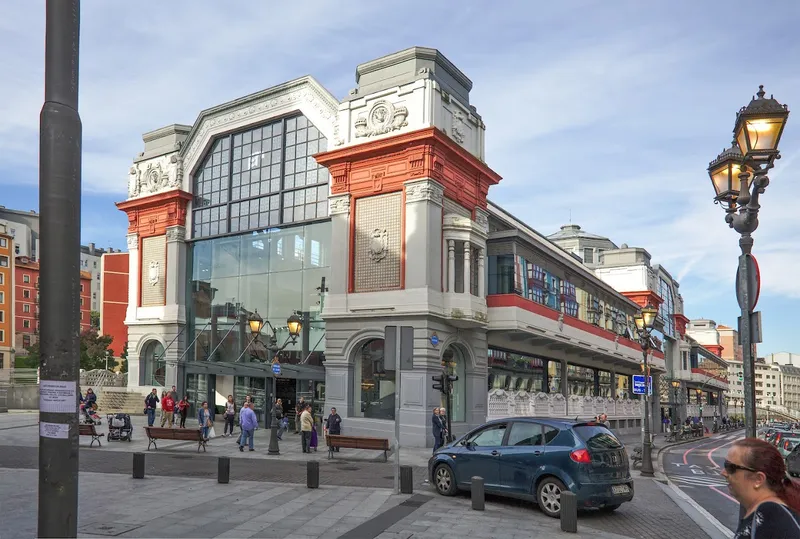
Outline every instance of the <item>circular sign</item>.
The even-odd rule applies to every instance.
[[[436,346],[440,343],[438,335],[434,333],[430,338],[430,341],[433,346]]]
[[[281,367],[280,363],[273,363],[272,366],[272,372],[277,375],[280,375],[281,373]]]
[[[747,272],[747,282],[745,283],[741,277],[739,268],[737,268],[736,279],[736,292],[737,298],[740,308],[750,311],[754,310],[757,304],[760,294],[760,272],[759,267],[755,258],[752,254],[745,254],[745,261]],[[747,293],[748,304],[746,306],[742,294],[745,289]]]

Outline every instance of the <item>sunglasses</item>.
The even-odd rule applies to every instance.
[[[734,474],[737,470],[741,470],[753,472],[758,472],[753,468],[740,465],[731,462],[726,459],[723,465],[725,471],[729,474]]]

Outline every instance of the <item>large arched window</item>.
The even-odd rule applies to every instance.
[[[272,121],[267,124],[219,137],[212,143],[211,148],[193,176],[193,238],[216,236],[233,232],[263,229],[294,223],[300,223],[328,217],[328,205],[329,175],[327,169],[318,165],[312,156],[327,149],[327,139],[302,115]]]
[[[674,308],[674,300],[671,286],[669,284],[664,278],[660,278],[660,287],[659,294],[663,301],[659,308],[660,313],[664,321],[664,334],[669,337],[675,337]]]
[[[166,361],[164,355],[164,348],[161,342],[155,340],[151,340],[142,347],[142,351],[140,355],[140,385],[145,386],[159,386],[163,387],[165,383]]]
[[[395,420],[395,404],[396,372],[384,369],[384,339],[373,339],[362,344],[356,351],[354,369],[354,417]]]
[[[452,422],[461,422],[466,421],[466,377],[465,360],[464,355],[460,349],[454,345],[450,345],[445,351],[443,357],[443,365],[448,374],[457,376],[459,378],[453,383],[451,396],[450,409],[446,411],[450,416]],[[444,395],[442,393],[441,406],[447,408],[448,404]]]

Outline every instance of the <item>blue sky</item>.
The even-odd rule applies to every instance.
[[[229,2],[191,0],[120,2],[83,0],[79,103],[84,129],[82,241],[123,248],[126,218],[112,203],[124,199],[130,161],[143,147],[141,133],[172,123],[193,124],[200,110],[309,73],[341,99],[355,84],[355,65],[414,44],[438,48],[474,81],[471,99],[486,123],[487,162],[505,178],[489,196],[546,235],[570,220],[617,243],[644,247],[680,281],[687,316],[735,326],[738,310],[733,293],[738,236],[725,225],[706,173],[707,163],[729,144],[736,110],[747,103],[760,84],[791,108],[800,105],[800,40],[791,38],[800,24],[800,4],[791,0],[767,2],[756,7],[750,2],[566,0],[562,2],[505,1],[449,3],[413,1],[392,4],[371,1]],[[0,204],[19,209],[38,209],[38,124],[43,88],[44,0],[4,4],[0,18],[0,62],[4,72],[0,95]],[[800,279],[795,278],[800,256],[794,242],[800,230],[793,197],[800,160],[800,120],[791,117],[782,142],[783,157],[762,200],[762,215],[754,249],[762,271],[763,353],[785,350],[800,352],[793,321],[800,298]]]

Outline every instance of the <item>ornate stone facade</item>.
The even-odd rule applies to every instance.
[[[406,203],[429,201],[441,206],[443,205],[444,191],[443,186],[435,181],[425,179],[423,180],[407,182],[405,186]]]

